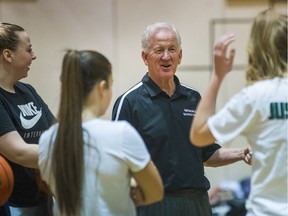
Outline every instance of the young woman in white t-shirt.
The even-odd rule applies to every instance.
[[[246,205],[249,216],[287,216],[288,212],[287,185],[287,175],[288,159],[287,155],[288,135],[288,89],[287,66],[287,14],[279,14],[272,9],[268,9],[258,14],[254,20],[248,46],[248,58],[249,56],[248,68],[246,72],[247,86],[229,100],[229,101],[219,112],[215,113],[215,107],[217,95],[222,82],[224,78],[231,70],[235,52],[232,48],[229,56],[226,55],[229,44],[235,40],[234,34],[227,34],[221,37],[215,42],[214,51],[214,70],[212,74],[208,88],[198,107],[196,115],[193,121],[190,133],[190,139],[193,144],[199,146],[205,146],[217,140],[220,145],[230,141],[240,135],[246,137],[251,146],[253,154],[251,184],[251,189],[248,200]],[[249,160],[251,155],[247,155],[246,160]]]
[[[112,68],[110,62],[101,54],[95,51],[78,51],[68,50],[65,55],[63,61],[61,79],[61,97],[58,118],[58,123],[54,125],[41,136],[39,144],[39,166],[43,180],[47,183],[55,197],[54,215],[80,216],[85,215],[90,216],[94,215],[101,216],[136,216],[135,205],[145,205],[161,200],[163,196],[163,186],[159,173],[150,160],[150,156],[141,137],[131,125],[125,121],[115,122],[98,118],[104,114],[110,103],[112,92]],[[132,176],[138,186],[131,189],[130,181]]]

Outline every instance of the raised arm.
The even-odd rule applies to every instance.
[[[27,144],[22,138],[17,131],[12,131],[0,137],[0,154],[4,156],[11,161],[20,165],[32,168],[38,168],[38,145],[36,144]]]
[[[231,50],[228,57],[226,55],[229,44],[233,42],[235,38],[234,34],[226,34],[218,39],[215,43],[214,48],[214,70],[211,76],[210,81],[208,87],[199,104],[197,108],[196,114],[193,120],[192,125],[190,131],[190,140],[194,145],[199,146],[206,146],[214,142],[215,140],[207,125],[207,119],[215,113],[216,100],[218,92],[224,77],[231,71],[235,53],[234,49]]]
[[[144,169],[138,172],[131,173],[137,184],[133,186],[132,189],[131,195],[133,200],[136,205],[137,206],[144,205],[148,205],[155,202],[162,200],[164,194],[164,190],[162,180],[160,176],[156,167],[155,166],[151,160]]]

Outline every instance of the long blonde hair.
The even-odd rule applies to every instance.
[[[253,23],[250,38],[247,49],[249,62],[247,71],[246,72],[246,76],[247,84],[251,84],[259,80],[270,79],[276,77],[283,77],[286,72],[287,74],[287,15],[278,13],[273,9],[267,9],[256,16]]]

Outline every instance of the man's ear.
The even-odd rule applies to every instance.
[[[148,65],[147,57],[149,55],[143,51],[142,51],[141,55],[142,55],[143,62],[144,62],[147,67]]]
[[[178,64],[181,64],[182,58],[182,50],[181,48],[179,55]]]
[[[5,60],[11,63],[12,61],[12,54],[11,50],[7,49],[4,49],[2,52],[2,54]]]

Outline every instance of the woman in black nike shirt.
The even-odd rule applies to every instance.
[[[14,188],[11,196],[8,201],[9,207],[11,212],[11,216],[45,216],[51,214],[51,196],[40,190],[35,177],[35,173],[37,173],[38,161],[38,141],[42,132],[50,127],[54,121],[54,117],[48,107],[34,89],[31,85],[20,82],[21,79],[27,77],[32,61],[36,59],[36,56],[32,50],[32,46],[28,35],[22,27],[13,24],[5,23],[0,23],[0,117],[1,121],[0,128],[0,154],[4,156],[8,161],[13,171],[14,177]]]

